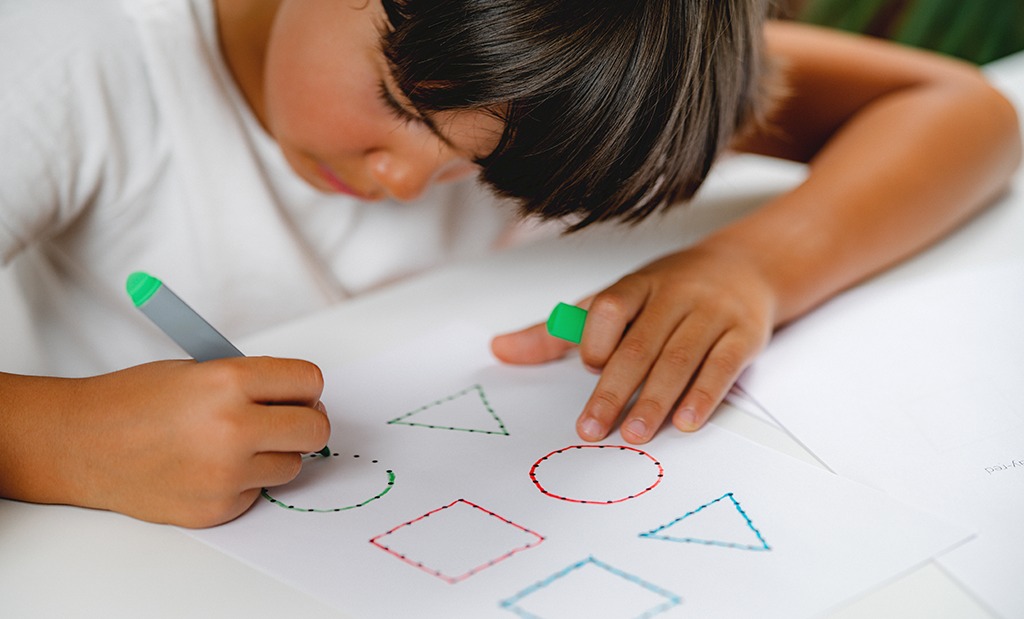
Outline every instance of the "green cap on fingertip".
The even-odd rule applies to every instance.
[[[581,340],[587,313],[584,309],[564,303],[559,303],[552,312],[546,323],[548,334],[578,344]]]
[[[140,307],[148,301],[157,291],[162,286],[162,282],[158,279],[144,272],[134,272],[127,278],[126,285],[126,290],[136,307]]]

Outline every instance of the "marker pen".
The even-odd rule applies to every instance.
[[[158,279],[144,272],[134,272],[127,278],[126,289],[136,307],[192,357],[198,362],[224,358],[244,356],[239,350],[171,290]],[[330,456],[330,449],[325,446],[319,453],[325,457]]]

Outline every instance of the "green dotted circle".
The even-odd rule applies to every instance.
[[[268,501],[284,509],[300,512],[321,513],[331,513],[344,511],[364,506],[382,497],[390,491],[394,485],[396,476],[392,470],[386,470],[387,478],[387,482],[385,488],[377,494],[359,503],[341,507],[331,508],[306,508],[287,504],[272,496],[266,487],[261,489],[261,496]],[[318,453],[311,453],[303,456],[303,460],[328,457]],[[340,454],[332,452],[331,457],[338,457]],[[355,459],[361,456],[355,455]]]

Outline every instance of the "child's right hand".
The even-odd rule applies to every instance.
[[[65,379],[0,375],[0,390],[6,394],[0,405],[0,495],[36,502],[63,503],[116,511],[144,520],[194,527],[212,526],[236,518],[256,500],[262,487],[284,484],[299,474],[302,453],[323,449],[330,434],[330,423],[319,400],[324,383],[319,369],[309,362],[263,357],[245,357],[197,363],[193,361],[159,361],[92,378]]]

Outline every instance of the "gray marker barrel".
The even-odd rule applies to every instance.
[[[126,288],[136,307],[192,357],[199,362],[230,357],[245,356],[220,333],[157,278],[142,272],[136,272],[128,277]]]

